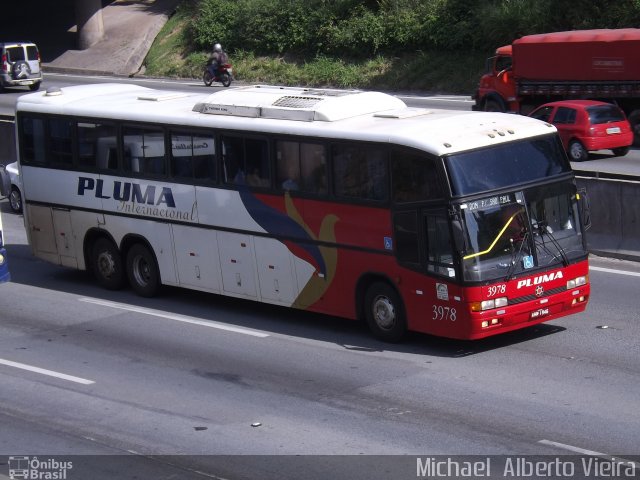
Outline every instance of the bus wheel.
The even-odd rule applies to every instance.
[[[92,250],[92,270],[99,284],[105,288],[112,290],[117,290],[123,287],[124,283],[124,277],[122,259],[120,253],[114,244],[109,240],[105,238],[99,238],[94,244]]]
[[[369,327],[374,336],[384,341],[391,342],[399,342],[407,331],[406,321],[400,297],[394,289],[387,283],[379,282],[370,286],[367,291],[365,297],[366,320]]]
[[[145,297],[152,297],[157,294],[160,286],[160,279],[159,270],[154,256],[147,247],[141,244],[136,244],[132,246],[127,255],[127,275],[131,286],[138,295]]]

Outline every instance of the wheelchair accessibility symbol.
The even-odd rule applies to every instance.
[[[530,269],[534,267],[534,265],[533,256],[529,255],[523,257],[523,268],[526,269]]]

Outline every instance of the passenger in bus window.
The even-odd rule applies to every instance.
[[[308,192],[322,194],[327,193],[326,159],[324,146],[317,144],[303,144],[301,146],[301,189]]]
[[[313,169],[309,175],[304,177],[304,190],[314,193],[323,194],[327,194],[327,182],[326,167],[324,163],[317,166]]]
[[[294,190],[298,190],[300,182],[299,175],[299,170],[298,165],[290,164],[285,177],[281,184],[283,190],[289,191]]]
[[[247,185],[251,186],[262,187],[269,187],[269,179],[262,176],[258,168],[254,167],[251,171],[246,177],[246,181]]]

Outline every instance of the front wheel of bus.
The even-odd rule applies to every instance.
[[[127,255],[127,275],[131,286],[138,295],[145,297],[152,297],[157,294],[160,286],[160,278],[159,271],[156,260],[152,252],[145,246],[141,244],[135,244],[129,251]]]
[[[124,283],[124,276],[122,260],[120,253],[115,245],[109,240],[105,238],[100,238],[94,244],[92,250],[92,267],[94,275],[101,286],[110,290],[117,290],[123,287]]]
[[[406,320],[401,300],[396,291],[387,283],[378,282],[370,286],[365,296],[366,319],[371,332],[378,338],[384,341],[391,342],[399,342],[405,334],[407,329]]]

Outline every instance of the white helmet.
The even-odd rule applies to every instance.
[[[221,44],[217,43],[216,43],[213,48],[215,52],[220,52],[222,51],[222,47]]]

